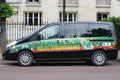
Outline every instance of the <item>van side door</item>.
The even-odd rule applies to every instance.
[[[63,30],[61,31],[63,31],[62,34],[62,35],[65,37],[61,39],[63,46],[63,50],[64,54],[66,57],[67,58],[79,59],[84,58],[86,57],[88,53],[84,52],[86,51],[91,48],[90,47],[89,43],[90,45],[89,36],[89,30],[88,23],[70,23],[68,24],[63,24],[62,27]]]

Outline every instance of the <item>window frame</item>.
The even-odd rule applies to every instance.
[[[24,18],[25,26],[41,26],[42,24],[42,13],[40,12],[28,12],[24,12]],[[35,24],[35,18],[36,20],[35,15],[37,13],[38,17],[37,18],[38,22],[37,20],[37,24]],[[31,20],[32,18],[32,24],[29,23],[30,19],[30,14],[32,14]]]
[[[104,15],[107,15],[106,19],[107,18],[109,17],[109,12],[98,12],[97,14],[97,21],[102,21],[100,20],[104,19]],[[99,16],[98,15],[100,15],[100,18],[98,18]]]
[[[71,23],[70,19],[72,19],[72,21],[78,21],[78,16],[77,18],[78,13],[76,12],[66,12],[66,19],[67,23],[69,20]],[[62,22],[63,20],[63,13],[61,12],[59,12],[59,21]],[[72,14],[72,18],[69,17],[70,14]]]
[[[31,0],[33,1],[31,2],[28,0],[25,2],[28,4],[40,4],[41,2],[41,0],[38,0],[38,2],[35,2],[35,0]]]

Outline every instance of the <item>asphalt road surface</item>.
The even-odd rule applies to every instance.
[[[0,80],[120,80],[120,61],[108,61],[106,65],[101,67],[98,67],[87,64],[83,62],[79,63],[41,63],[43,64],[37,63],[33,64],[33,66],[27,67],[22,67],[18,66],[17,62],[13,62],[3,61],[1,58],[0,61]]]

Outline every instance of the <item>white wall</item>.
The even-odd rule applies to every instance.
[[[112,5],[111,10],[111,16],[117,16],[115,17],[120,16],[120,1],[114,0],[112,0],[112,4],[111,7]]]
[[[6,3],[23,3],[27,0],[6,0]]]
[[[87,1],[83,0],[79,0],[79,9],[78,14],[79,12],[78,19],[80,21],[96,21],[96,0],[85,0]]]
[[[5,3],[10,3],[17,2],[17,0],[4,0],[7,2]]]
[[[43,22],[47,22],[45,21],[51,22],[55,22],[53,21],[57,22],[59,19],[59,15],[58,11],[59,13],[58,6],[58,0],[42,0],[41,3],[42,6],[41,7],[43,14]]]
[[[59,20],[59,12],[62,12],[63,11],[62,7],[58,6],[58,0],[41,0],[41,4],[36,4],[30,5],[32,4],[26,4],[26,0],[5,0],[8,2],[14,2],[18,1],[21,2],[17,5],[19,5],[18,7],[14,6],[14,10],[15,8],[19,10],[18,11],[15,15],[15,17],[10,18],[14,20],[16,20],[13,18],[16,18],[17,14],[18,12],[18,17],[17,17],[20,20],[18,21],[22,21],[24,17],[22,16],[24,16],[24,12],[42,12],[42,21],[45,22],[58,22]],[[110,12],[110,16],[120,16],[120,2],[119,2],[116,0],[111,0],[112,2],[111,1],[112,5],[110,7],[106,8],[103,7],[101,8],[96,7],[96,0],[79,0],[79,6],[66,7],[66,12],[78,12],[78,21],[96,21],[96,18],[97,12]]]

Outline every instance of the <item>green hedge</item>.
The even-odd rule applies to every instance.
[[[115,26],[115,30],[117,35],[118,45],[117,46],[119,50],[120,48],[120,17],[113,17],[115,16],[108,18],[107,19],[103,19],[102,21],[111,22],[113,22]]]

